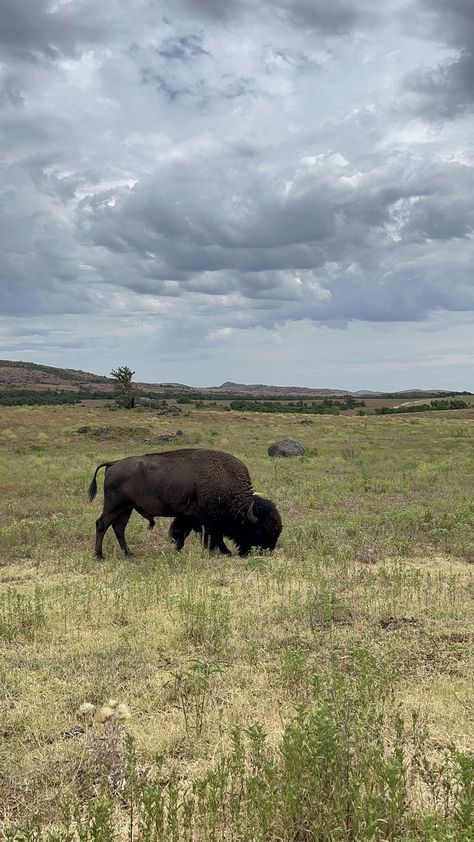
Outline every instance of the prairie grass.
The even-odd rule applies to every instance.
[[[474,411],[433,413],[425,417],[321,417],[302,427],[301,417],[195,412],[176,420],[88,405],[69,407],[5,407],[0,410],[0,463],[3,494],[0,500],[0,832],[9,840],[260,840],[454,840],[473,840],[474,664]],[[209,556],[192,535],[181,554],[176,554],[167,536],[168,521],[159,519],[153,532],[134,514],[126,531],[134,557],[123,558],[111,530],[104,543],[105,562],[93,559],[94,527],[101,500],[87,504],[87,488],[97,463],[131,454],[195,445],[231,451],[250,467],[255,489],[276,501],[285,526],[275,553],[246,558]],[[130,720],[86,723],[77,712],[84,701],[99,707],[111,698],[128,704]],[[307,450],[299,459],[269,459],[267,445],[282,437],[298,438]],[[156,444],[157,437],[180,426],[185,436],[176,443]]]

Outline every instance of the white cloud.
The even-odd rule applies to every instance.
[[[115,0],[73,0],[53,6],[46,1],[3,0],[0,79],[2,170],[0,177],[0,310],[10,321],[2,353],[85,368],[92,352],[110,368],[118,363],[115,355],[134,356],[133,368],[150,372],[149,353],[166,354],[170,380],[211,381],[207,373],[233,361],[220,350],[233,348],[243,372],[247,354],[253,357],[254,380],[269,380],[287,369],[287,382],[297,382],[298,360],[305,359],[304,336],[331,338],[331,347],[352,355],[350,337],[363,336],[371,348],[368,362],[358,359],[365,386],[375,377],[374,354],[402,379],[409,363],[385,358],[379,351],[377,325],[382,339],[411,330],[414,336],[440,312],[446,314],[446,337],[473,309],[474,164],[471,137],[474,99],[471,69],[474,8],[463,0],[396,0],[383,4],[370,0],[332,0],[315,4],[306,0],[268,0],[261,4],[232,0],[131,1],[126,8]],[[439,356],[464,360],[470,351],[458,347]],[[427,356],[427,365],[412,363],[421,378],[436,364]],[[281,354],[293,346],[294,377]],[[318,372],[305,367],[307,382],[319,386]],[[266,347],[283,349],[275,368]],[[222,379],[245,379],[243,374],[222,372]],[[440,362],[440,379],[454,368]],[[39,331],[23,333],[25,320]]]

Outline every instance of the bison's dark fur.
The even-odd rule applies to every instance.
[[[245,555],[254,547],[273,550],[281,531],[281,518],[275,505],[270,501],[253,494],[250,476],[246,466],[232,455],[223,452],[203,449],[181,449],[172,451],[130,457],[114,462],[101,463],[97,468],[89,488],[89,499],[93,500],[97,492],[96,476],[100,468],[105,467],[103,513],[96,522],[96,555],[101,559],[103,539],[108,528],[112,526],[120,546],[126,555],[130,552],[125,539],[125,528],[134,509],[154,526],[154,516],[175,517],[170,533],[179,550],[192,529],[204,530],[204,538],[210,549],[218,548],[223,552],[228,551],[223,540],[224,534],[235,542],[241,555]]]

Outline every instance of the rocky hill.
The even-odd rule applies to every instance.
[[[0,360],[0,390],[15,389],[42,390],[70,390],[77,391],[83,389],[91,389],[99,391],[111,389],[111,382],[108,378],[79,370],[58,368],[27,362]]]
[[[10,390],[49,391],[67,391],[110,392],[114,386],[111,378],[80,370],[55,367],[29,362],[0,360],[0,393]],[[136,387],[145,391],[194,392],[206,393],[211,397],[216,394],[233,396],[244,395],[251,397],[304,397],[323,398],[327,396],[340,396],[352,394],[356,397],[370,397],[374,398],[382,396],[382,392],[360,390],[352,393],[341,389],[300,387],[301,386],[277,386],[262,384],[248,384],[226,381],[219,386],[211,387],[192,387],[179,383],[145,383],[135,382]],[[439,390],[430,391],[418,390],[405,390],[393,393],[393,397],[408,398],[417,398],[442,396],[450,393]]]

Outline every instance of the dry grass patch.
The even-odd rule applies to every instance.
[[[305,428],[289,416],[244,417],[226,413],[196,412],[180,422],[188,443],[230,450],[249,464],[256,489],[277,501],[285,527],[274,555],[209,557],[193,536],[178,556],[169,542],[165,518],[150,532],[142,519],[134,515],[127,530],[135,556],[124,560],[112,534],[106,538],[104,563],[93,559],[94,523],[101,505],[88,505],[85,492],[97,463],[158,448],[143,442],[169,430],[169,422],[147,413],[136,415],[91,405],[86,407],[4,408],[0,414],[0,447],[6,487],[0,503],[2,554],[0,565],[0,786],[4,825],[16,840],[42,838],[24,834],[36,811],[43,817],[43,839],[68,839],[67,827],[82,827],[84,840],[128,838],[172,840],[199,839],[417,839],[467,841],[461,812],[468,810],[468,754],[474,750],[472,696],[474,607],[473,544],[474,507],[468,494],[474,465],[472,424],[452,418],[317,418]],[[105,735],[103,722],[92,734],[77,713],[83,701],[99,706],[110,699],[127,702],[132,717]],[[444,771],[413,769],[416,740],[410,722],[413,708],[426,728],[424,763],[437,762],[453,740],[465,754],[446,760]],[[300,460],[269,460],[267,445],[291,433],[308,449]],[[77,435],[78,426],[113,427],[111,439]],[[163,808],[163,835],[146,836],[151,814],[157,822]],[[433,791],[445,781],[453,786],[448,807]],[[75,816],[69,821],[60,810],[66,795]],[[107,740],[115,764],[114,781],[107,767]],[[51,821],[59,823],[63,837],[48,836]],[[334,828],[345,826],[347,836],[338,836]],[[324,805],[325,813],[314,813],[314,804]]]

